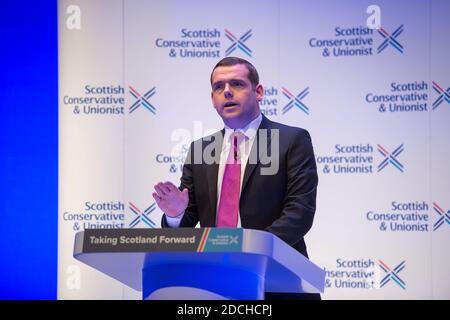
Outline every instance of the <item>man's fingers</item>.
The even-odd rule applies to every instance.
[[[159,203],[161,199],[161,198],[158,194],[154,192],[155,193],[152,193],[153,198],[154,198],[157,203],[158,205]]]
[[[158,183],[158,184],[154,186],[155,190],[156,191],[158,196],[162,198],[163,198],[167,195],[163,188],[162,188],[160,183]]]
[[[175,200],[178,196],[180,191],[178,189],[173,183],[169,182],[165,181],[167,182],[161,182],[157,183],[154,187],[155,191],[156,192],[152,194],[154,198],[157,202],[157,204],[163,200]]]
[[[178,190],[178,188],[171,182],[166,182],[164,183],[165,187],[167,187],[169,190],[169,192],[174,192]]]
[[[168,194],[172,192],[172,191],[168,186],[166,181],[165,183],[161,183],[161,185],[160,186],[163,191],[167,194]]]

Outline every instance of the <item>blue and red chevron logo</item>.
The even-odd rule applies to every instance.
[[[389,45],[399,52],[403,54],[404,49],[402,45],[399,42],[397,38],[403,31],[403,23],[402,25],[398,27],[395,31],[390,34],[383,28],[381,26],[378,30],[378,33],[384,38],[383,42],[378,46],[377,51],[378,54],[385,50]]]
[[[433,87],[433,88],[438,94],[439,95],[437,99],[433,102],[432,107],[433,110],[437,108],[441,103],[445,101],[450,104],[450,87],[447,88],[447,90],[445,90],[438,84],[434,81],[432,81]]]
[[[393,283],[395,283],[403,289],[406,289],[406,283],[400,278],[399,274],[405,267],[405,261],[403,261],[398,265],[394,268],[392,268],[380,259],[378,262],[379,267],[383,270],[386,274],[380,282],[380,288],[384,287],[386,285],[392,280]]]
[[[130,107],[129,109],[129,113],[131,113],[138,109],[140,107],[142,107],[146,109],[152,113],[152,114],[156,114],[156,110],[155,106],[150,103],[149,100],[156,92],[156,87],[154,87],[149,90],[144,94],[140,94],[137,90],[130,85],[129,88],[129,92],[136,100]]]
[[[382,170],[389,164],[393,165],[393,166],[401,172],[404,172],[404,167],[397,158],[404,150],[404,144],[402,144],[398,147],[391,153],[384,147],[379,144],[377,144],[377,148],[380,153],[384,158],[380,164],[378,166],[378,173]]]
[[[305,97],[309,94],[309,87],[306,88],[298,94],[296,95],[292,94],[289,90],[284,87],[282,87],[282,92],[284,95],[289,101],[283,108],[282,110],[282,114],[284,114],[291,110],[294,106],[296,107],[306,114],[309,115],[310,111],[308,107],[306,106],[302,100]]]
[[[155,228],[156,224],[153,220],[149,218],[149,216],[156,208],[156,203],[151,204],[150,206],[143,211],[139,209],[136,205],[131,202],[129,202],[129,208],[136,216],[131,222],[129,225],[130,229],[135,227],[141,222],[151,228]]]
[[[232,43],[225,51],[225,56],[229,56],[232,53],[237,49],[239,49],[248,56],[252,58],[252,51],[245,43],[252,35],[252,29],[249,30],[240,37],[239,38],[229,31],[229,30],[225,29],[225,35]]]
[[[436,202],[433,202],[433,210],[437,213],[439,217],[435,223],[433,225],[433,231],[435,231],[441,227],[445,222],[450,226],[450,211],[449,209],[446,213]]]

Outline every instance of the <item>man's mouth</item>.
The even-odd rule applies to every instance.
[[[222,106],[225,108],[230,107],[234,107],[239,105],[235,102],[229,101],[231,102],[227,102]]]

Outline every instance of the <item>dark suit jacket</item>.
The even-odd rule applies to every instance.
[[[318,181],[317,171],[313,149],[309,133],[304,129],[286,126],[263,117],[250,153],[250,159],[258,159],[246,165],[241,191],[240,202],[240,212],[241,224],[243,228],[269,231],[280,238],[307,257],[304,236],[312,226],[316,203],[316,192]],[[212,135],[193,142],[186,159],[181,180],[180,190],[189,188],[189,203],[181,222],[180,227],[195,227],[199,221],[202,227],[215,227],[217,203],[217,183],[219,162],[224,129]],[[279,148],[278,171],[272,175],[264,175],[261,169],[270,167],[263,155],[275,156],[269,152],[276,153],[276,140],[279,140]],[[216,161],[212,164],[206,163],[204,159],[198,159],[197,154],[204,151],[213,149],[212,155]],[[162,227],[168,227],[164,214],[162,221]],[[279,139],[275,138],[278,131]],[[216,148],[210,148],[215,144]]]

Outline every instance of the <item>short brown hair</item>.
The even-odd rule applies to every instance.
[[[221,60],[216,64],[211,73],[210,80],[212,86],[212,76],[215,69],[219,67],[232,66],[240,64],[242,64],[246,66],[249,72],[248,74],[248,78],[250,81],[252,85],[252,86],[254,90],[259,83],[259,76],[257,71],[255,67],[248,61],[244,59],[236,57],[226,57]]]

